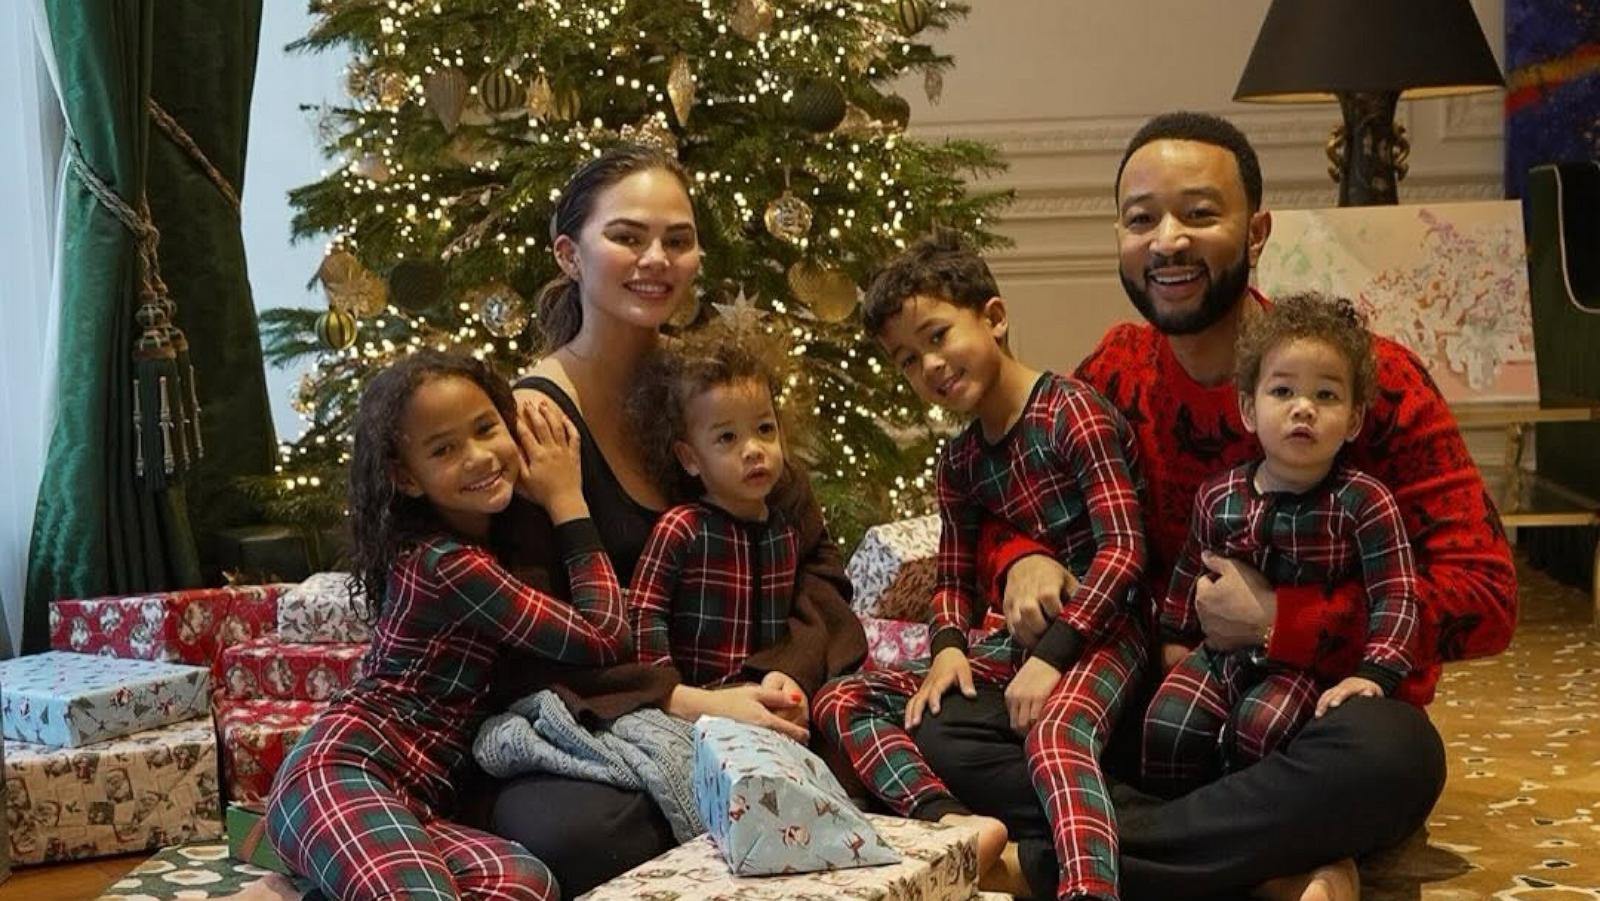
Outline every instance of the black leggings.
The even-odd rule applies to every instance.
[[[677,846],[670,824],[647,794],[592,782],[539,773],[502,781],[487,781],[472,788],[476,825],[519,843],[552,870],[564,899],[571,899]]]
[[[1424,713],[1407,703],[1385,699],[1356,698],[1305,726],[1283,751],[1177,799],[1165,801],[1142,794],[1126,784],[1112,783],[1120,840],[1120,887],[1123,900],[1210,898],[1244,890],[1265,881],[1398,844],[1422,826],[1445,784],[1444,744]],[[1001,691],[981,691],[974,700],[953,692],[944,697],[940,716],[926,716],[915,737],[931,766],[975,813],[1003,819],[1018,843],[1024,868],[1037,897],[1052,897],[1057,878],[1048,822],[1030,781],[1021,738],[1011,731]],[[1107,772],[1118,772],[1108,759]]]

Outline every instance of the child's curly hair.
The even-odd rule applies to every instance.
[[[1304,338],[1322,341],[1337,350],[1349,363],[1352,375],[1351,395],[1353,406],[1364,407],[1370,403],[1375,393],[1377,373],[1372,338],[1364,317],[1349,300],[1309,291],[1280,299],[1244,325],[1236,345],[1235,386],[1240,393],[1253,395],[1259,380],[1262,361],[1269,352],[1287,342]]]
[[[863,325],[869,336],[878,337],[890,319],[899,314],[908,299],[919,296],[938,298],[960,307],[981,311],[989,300],[999,295],[997,283],[982,257],[963,240],[959,232],[947,228],[937,228],[882,266],[873,276],[862,302]]]
[[[779,417],[779,430],[787,458],[781,479],[791,478],[791,423],[777,406],[782,393],[778,344],[750,328],[717,321],[671,343],[664,342],[642,364],[627,403],[627,416],[644,449],[647,469],[672,503],[682,503],[703,495],[704,483],[684,470],[673,449],[674,442],[687,440],[687,409],[693,399],[714,388],[754,382],[767,388]]]
[[[352,600],[365,593],[364,616],[373,623],[381,613],[385,602],[387,579],[398,558],[410,547],[445,528],[427,497],[413,498],[398,490],[393,474],[400,461],[399,448],[404,410],[415,391],[428,382],[449,378],[463,378],[479,386],[488,395],[508,430],[517,427],[516,405],[509,384],[482,361],[460,354],[423,350],[401,358],[371,379],[363,391],[354,421],[354,450],[349,472],[348,498],[350,510]]]

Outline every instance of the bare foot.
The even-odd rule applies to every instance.
[[[939,819],[941,823],[965,826],[978,829],[978,871],[980,876],[989,870],[999,859],[1007,844],[1007,831],[1005,825],[996,818],[971,815],[946,814]]]
[[[240,892],[225,897],[219,901],[298,901],[303,895],[287,877],[274,873],[246,886]]]
[[[995,864],[986,871],[982,871],[979,880],[980,891],[1003,893],[1018,898],[1032,898],[1032,890],[1021,868],[1017,843],[1007,842]]]
[[[1353,860],[1347,858],[1336,863],[1323,866],[1309,872],[1271,880],[1257,887],[1255,895],[1267,901],[1360,901],[1360,882],[1358,870]]]

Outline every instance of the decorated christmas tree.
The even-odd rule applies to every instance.
[[[552,201],[576,164],[617,142],[651,143],[675,153],[693,177],[697,225],[706,254],[695,301],[674,315],[673,328],[690,329],[733,308],[785,340],[795,363],[787,405],[801,423],[799,447],[835,533],[849,546],[866,525],[928,509],[931,454],[950,425],[920,403],[859,329],[858,294],[874,267],[936,224],[962,231],[980,249],[1002,243],[984,224],[1007,195],[970,192],[963,179],[1000,168],[994,149],[968,141],[920,141],[906,135],[910,104],[892,90],[917,75],[935,102],[951,59],[920,40],[968,12],[961,3],[910,0],[316,0],[317,26],[297,47],[350,49],[349,105],[320,111],[325,150],[338,168],[294,193],[296,235],[329,241],[319,277],[330,304],[328,311],[276,309],[262,315],[268,359],[281,366],[310,354],[316,361],[294,398],[307,430],[284,451],[277,476],[253,485],[278,520],[309,526],[335,525],[341,517],[351,421],[364,380],[396,356],[424,346],[457,347],[491,360],[510,378],[530,366],[539,328],[530,299],[556,272],[547,237]]]

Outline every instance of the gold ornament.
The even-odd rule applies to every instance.
[[[358,176],[380,184],[385,183],[390,179],[391,173],[387,162],[383,156],[374,153],[365,155],[356,160],[351,167],[351,171]]]
[[[552,110],[553,117],[560,121],[572,121],[577,119],[581,111],[581,98],[576,89],[568,87],[555,92]]]
[[[501,68],[494,68],[485,72],[479,79],[477,84],[478,96],[485,110],[493,116],[499,117],[508,114],[520,114],[525,100],[525,93],[520,82]]]
[[[501,146],[495,142],[469,132],[462,132],[452,138],[446,146],[446,151],[451,159],[469,168],[487,165],[499,159],[501,154]]]
[[[700,314],[702,303],[699,297],[691,295],[684,298],[673,311],[668,320],[668,324],[674,328],[680,330],[688,328],[697,320]]]
[[[673,59],[667,81],[668,94],[679,126],[686,126],[695,99],[696,87],[695,78],[687,58],[681,55]]]
[[[898,0],[896,11],[901,31],[906,36],[913,36],[925,28],[931,18],[931,10],[928,0]]]
[[[350,313],[336,309],[330,309],[319,316],[316,322],[316,331],[319,339],[326,348],[335,351],[343,350],[351,346],[356,338],[356,319]]]
[[[510,286],[502,283],[497,283],[477,292],[473,305],[476,314],[490,333],[502,339],[514,338],[525,332],[530,320],[528,305],[524,298]]]
[[[639,124],[624,124],[618,132],[622,142],[652,147],[666,154],[675,156],[678,148],[677,139],[660,114],[643,119]]]
[[[924,83],[925,94],[930,103],[937,105],[941,102],[944,85],[944,78],[942,72],[935,68],[930,68],[925,72]]]
[[[741,37],[752,42],[770,32],[775,22],[776,14],[769,0],[737,0],[733,13],[731,23],[733,31]]]
[[[858,288],[849,275],[841,270],[805,261],[798,261],[788,269],[787,279],[791,292],[808,307],[818,320],[828,323],[841,323],[854,312],[858,302]]]
[[[865,110],[852,104],[847,104],[845,115],[843,119],[835,129],[835,134],[850,139],[862,139],[871,137],[875,134],[874,121]]]
[[[712,304],[720,317],[736,334],[749,334],[759,331],[761,322],[768,314],[757,307],[741,287],[731,304]]]
[[[357,258],[347,250],[337,249],[327,254],[319,266],[317,277],[324,285],[325,290],[336,289],[352,282],[366,271]]]
[[[386,109],[396,110],[403,105],[409,94],[409,84],[407,79],[404,75],[394,72],[386,72],[377,77],[376,95],[379,104]]]
[[[532,118],[542,120],[551,116],[555,108],[554,93],[546,77],[541,74],[532,82],[526,93],[526,108],[528,115]]]
[[[783,194],[769,203],[765,210],[763,220],[766,228],[773,236],[790,243],[798,243],[808,234],[813,222],[813,211],[809,205],[786,190]]]
[[[359,317],[371,317],[383,312],[389,301],[389,290],[387,282],[376,274],[365,270],[356,281],[337,292],[343,305],[340,308]]]
[[[448,68],[436,72],[429,76],[424,87],[428,104],[439,119],[447,132],[454,133],[461,119],[469,92],[468,79],[458,68]]]

